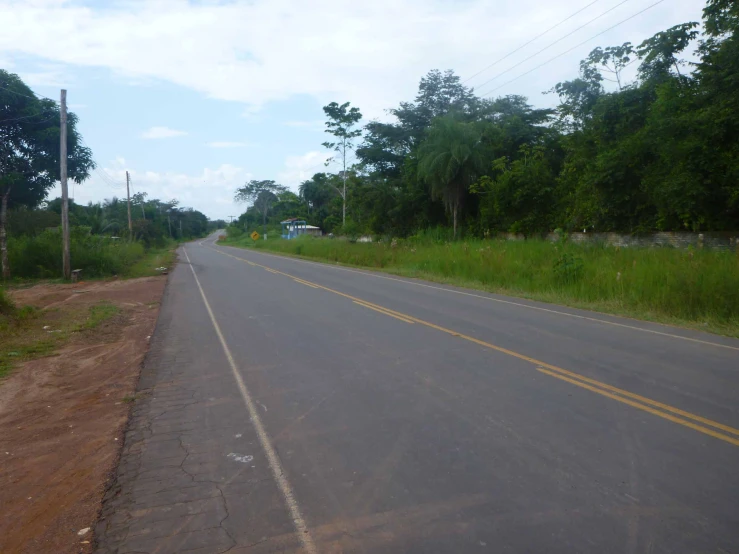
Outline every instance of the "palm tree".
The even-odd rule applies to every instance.
[[[447,115],[434,120],[418,153],[418,177],[431,186],[432,198],[442,198],[447,210],[452,213],[454,238],[457,236],[457,226],[459,209],[470,186],[479,173],[484,163],[480,142],[482,133],[478,124],[463,122],[453,115]]]

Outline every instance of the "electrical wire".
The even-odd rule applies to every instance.
[[[545,47],[526,58],[520,62],[510,67],[479,85],[478,88],[481,88],[502,76],[542,53],[563,40],[570,37],[575,33],[616,9],[630,0],[622,0],[621,2],[578,27],[572,31],[556,40]]]
[[[16,121],[27,119],[41,115],[48,115],[42,112],[37,112],[37,113],[25,116],[15,118],[11,118],[3,120],[0,120],[0,125],[5,124]],[[35,124],[40,124],[57,118],[59,114],[53,114],[43,120],[32,122]]]
[[[551,58],[545,62],[489,91],[480,96],[489,96],[494,92],[546,65],[551,62],[567,54],[609,31],[638,16],[666,0],[659,0],[642,10],[623,20],[604,30],[584,41],[561,53]]]
[[[95,164],[95,171],[104,183],[114,190],[119,190],[125,187],[123,183],[118,181],[108,173],[100,164],[93,160]],[[92,151],[91,147],[85,142],[82,136],[79,136],[81,144],[87,148]]]
[[[10,93],[20,96],[36,100],[43,98],[49,100],[58,104],[61,102],[53,99],[32,91],[33,96],[31,96],[11,90],[11,89],[5,86],[0,85],[0,89],[2,89]]]
[[[94,171],[107,186],[114,190],[120,190],[126,186],[117,181],[109,174],[94,159],[95,167]],[[0,85],[0,89],[16,95],[36,100],[43,98],[51,101],[57,104],[61,102],[32,91],[34,97],[14,91],[7,87]],[[0,121],[0,124],[3,124],[28,118],[38,115],[42,115],[42,111],[35,114]],[[55,114],[46,119],[36,122],[36,124],[44,123],[58,117]],[[84,139],[80,136],[80,142],[91,151],[93,150],[85,143]],[[73,192],[72,197],[74,200],[74,180],[73,183]]]
[[[112,189],[120,191],[126,186],[121,183],[116,182],[105,170],[100,168],[96,166],[95,170],[94,170],[103,182],[105,184]]]
[[[514,50],[505,55],[483,69],[474,74],[463,81],[462,84],[466,83],[509,57],[548,33],[574,17],[591,6],[600,1],[601,0],[594,0],[585,6],[546,30]]]

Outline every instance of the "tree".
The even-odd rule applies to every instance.
[[[235,201],[241,203],[251,203],[256,210],[262,215],[264,229],[266,225],[267,214],[270,209],[278,200],[278,195],[288,189],[272,180],[251,180],[242,187],[238,188],[234,197]]]
[[[631,64],[634,50],[630,42],[627,42],[620,46],[607,47],[603,49],[599,47],[595,48],[586,59],[582,63],[597,71],[604,71],[612,75],[613,79],[600,76],[604,80],[608,80],[616,83],[620,92],[624,87],[621,76],[623,70]]]
[[[470,186],[482,168],[483,162],[480,145],[481,133],[478,124],[461,122],[453,114],[435,119],[430,129],[426,141],[421,145],[418,155],[418,176],[431,186],[432,195],[443,200],[448,210],[452,213],[454,238],[457,236],[458,218],[459,209]]]
[[[325,173],[317,173],[310,179],[303,182],[299,185],[299,196],[307,205],[309,213],[318,210],[327,206],[330,201],[336,194],[336,190],[330,181],[330,176]]]
[[[405,102],[401,103],[399,108],[390,111],[399,121],[401,126],[409,134],[412,145],[416,146],[425,139],[425,133],[435,119],[453,112],[463,119],[469,119],[476,111],[480,104],[480,100],[474,96],[472,90],[466,87],[460,82],[460,78],[450,69],[442,73],[438,68],[430,71],[421,79],[415,102],[409,103]]]
[[[349,102],[339,105],[335,101],[322,108],[328,118],[326,132],[335,136],[338,142],[324,142],[323,146],[338,153],[342,162],[342,172],[343,188],[339,191],[343,199],[342,212],[342,225],[346,223],[346,192],[347,170],[347,153],[353,149],[353,139],[361,136],[361,129],[354,128],[363,116],[357,107],[351,107]]]
[[[680,66],[686,64],[676,56],[684,51],[688,46],[700,34],[695,28],[698,24],[693,22],[677,25],[663,32],[658,33],[641,43],[636,51],[642,60],[639,70],[640,76],[643,80],[656,79],[663,79],[670,76],[671,68],[675,70],[677,76],[682,78]]]
[[[552,230],[552,217],[556,208],[554,195],[558,169],[558,147],[554,144],[531,146],[527,145],[521,146],[517,160],[511,162],[509,158],[503,156],[492,163],[493,176],[483,176],[473,187],[483,194],[481,206],[481,218],[484,224],[529,236],[535,233],[543,233]]]
[[[0,69],[0,262],[3,278],[10,278],[10,271],[7,249],[7,213],[9,208],[23,206],[31,208],[39,205],[45,198],[48,191],[59,178],[60,130],[60,109],[52,100],[36,98],[30,88],[16,75]],[[90,149],[81,145],[81,137],[77,129],[77,117],[69,112],[67,129],[68,177],[78,183],[84,181],[95,166]]]

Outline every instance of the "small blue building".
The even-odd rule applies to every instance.
[[[306,221],[298,218],[291,218],[281,222],[282,229],[282,233],[281,235],[283,239],[292,239],[304,234],[308,234],[314,236],[321,236],[321,229],[315,226],[308,225]]]
[[[281,222],[282,229],[282,233],[281,235],[283,239],[292,239],[306,232],[307,221],[296,218],[291,218]]]

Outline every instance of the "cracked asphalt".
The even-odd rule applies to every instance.
[[[396,279],[215,245],[211,240],[187,245],[170,279],[142,373],[118,471],[95,530],[98,553],[212,553],[321,552],[406,553],[739,552],[739,341],[702,333],[404,279]],[[197,277],[255,411],[250,414],[193,273]],[[300,536],[298,517],[304,520],[311,543]],[[271,460],[263,445],[266,439],[279,460]],[[291,511],[285,486],[296,504]]]

